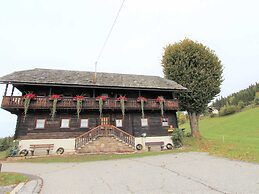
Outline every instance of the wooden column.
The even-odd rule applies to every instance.
[[[13,96],[14,91],[15,87],[13,85],[12,87],[11,96]]]
[[[5,93],[4,91],[4,96],[8,95],[7,94],[7,92],[9,84],[6,84]]]

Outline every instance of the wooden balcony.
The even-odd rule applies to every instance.
[[[24,109],[24,100],[22,96],[4,96],[3,99],[2,104],[2,108],[10,111],[20,109]],[[52,106],[52,101],[47,97],[37,97],[36,99],[32,100],[31,100],[30,104],[29,109],[50,109]],[[72,97],[63,97],[57,104],[57,109],[76,109],[76,101],[74,101]],[[98,110],[99,109],[99,105],[95,98],[86,98],[83,102],[82,109],[94,110]],[[107,109],[106,110],[110,109],[112,110],[121,109],[120,102],[116,101],[117,100],[113,98],[109,98],[104,102],[103,109]],[[128,100],[125,104],[125,109],[128,110],[140,110],[141,106],[139,102],[132,98],[128,98]],[[160,108],[159,102],[158,104],[155,99],[148,99],[148,100],[145,104],[144,109],[147,110],[159,110]],[[177,110],[178,108],[178,102],[179,101],[170,99],[166,100],[164,104],[164,110]]]

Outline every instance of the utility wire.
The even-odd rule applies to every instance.
[[[125,1],[127,0],[123,0],[121,5],[118,11],[114,21],[111,27],[105,40],[103,46],[102,46],[98,56],[95,62],[95,71],[96,73],[97,64],[101,56],[108,41],[110,37],[114,27],[116,23],[121,11]]]

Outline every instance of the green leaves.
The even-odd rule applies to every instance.
[[[207,105],[220,91],[220,86],[223,80],[222,75],[223,70],[221,62],[214,52],[207,47],[197,42],[188,39],[184,39],[183,41],[174,44],[170,44],[164,49],[164,53],[162,61],[163,71],[166,78],[173,80],[184,86],[188,88],[188,92],[183,93],[179,93],[179,97],[181,109],[189,112],[202,113],[205,109]]]

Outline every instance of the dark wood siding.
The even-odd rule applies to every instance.
[[[25,120],[22,113],[18,114],[16,132],[15,137],[19,139],[31,139],[54,138],[60,139],[63,138],[73,138],[78,136],[86,132],[100,124],[99,113],[98,111],[84,111],[80,113],[80,118],[88,118],[89,128],[80,128],[80,120],[77,119],[76,111],[68,111],[58,111],[54,120],[51,119],[49,111],[31,111],[30,110]],[[162,127],[160,111],[145,111],[145,116],[148,120],[148,127],[141,127],[141,111],[135,111],[127,112],[126,110],[126,114],[123,121],[123,127],[119,127],[129,133],[137,137],[138,137],[145,133],[149,136],[163,136],[168,135],[167,131],[168,127]],[[116,125],[116,119],[123,119],[120,111],[107,110],[103,112],[103,117],[109,117],[110,124]],[[176,111],[165,111],[165,117],[168,118],[169,124],[177,127]],[[43,129],[35,129],[36,123],[36,119],[46,119],[45,128]],[[60,128],[61,121],[62,117],[64,119],[70,119],[70,128]]]

